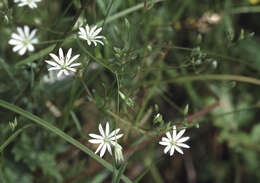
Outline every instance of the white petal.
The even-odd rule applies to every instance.
[[[82,65],[79,63],[74,63],[74,64],[69,65],[69,67],[74,67]]]
[[[16,33],[12,33],[11,36],[11,38],[16,39],[22,41],[25,39],[23,38],[17,34]]]
[[[123,135],[124,134],[119,134],[115,136],[113,136],[110,138],[108,139],[112,140],[116,140],[122,137]]]
[[[172,139],[170,132],[167,132],[166,135],[168,139]]]
[[[28,44],[27,47],[29,51],[33,52],[34,50],[34,46],[32,44]]]
[[[77,70],[75,68],[67,67],[67,69],[73,72],[76,72]]]
[[[72,49],[70,48],[67,53],[66,58],[66,63],[68,63],[71,57],[72,51]]]
[[[99,40],[94,40],[97,42],[103,45],[104,47],[104,43],[103,42]]]
[[[18,51],[19,55],[24,55],[27,49],[25,48],[27,47],[22,47],[24,48],[20,49],[19,53]]]
[[[55,54],[51,53],[49,55],[58,63],[61,65],[63,65],[63,64],[60,60]]]
[[[44,61],[50,65],[55,66],[53,67],[59,66],[56,62],[46,60]]]
[[[175,140],[177,140],[184,134],[185,130],[184,128],[183,130],[182,130],[179,132],[178,133],[176,136]]]
[[[105,133],[104,132],[101,124],[99,124],[99,131],[102,136],[105,137]]]
[[[68,61],[70,62],[66,63],[69,65],[77,59],[80,55],[78,54],[74,56]]]
[[[31,34],[29,35],[29,39],[32,39],[35,35],[37,31],[37,29],[33,29],[35,30],[32,30]]]
[[[86,30],[86,34],[89,35],[89,28],[88,23],[85,28]]]
[[[183,154],[183,152],[178,146],[174,146],[176,150],[177,151],[182,154]]]
[[[89,40],[87,40],[88,45],[90,46],[91,45],[91,41]]]
[[[70,75],[69,74],[69,72],[68,71],[64,69],[63,71],[66,76]]]
[[[24,45],[20,44],[14,47],[13,48],[13,52],[15,52],[21,49],[23,46]]]
[[[118,128],[114,130],[109,134],[108,138],[109,136],[109,138],[117,134],[120,130],[120,128]]]
[[[108,138],[109,134],[109,123],[107,121],[106,125],[106,129],[105,133]]]
[[[103,140],[99,139],[90,139],[89,142],[95,144],[99,144],[103,142]]]
[[[172,140],[165,137],[162,137],[162,141],[169,142]]]
[[[11,45],[16,45],[21,44],[23,43],[19,40],[12,39],[7,42]]]
[[[60,70],[60,67],[52,67],[47,70],[49,71],[56,70]]]
[[[171,157],[174,153],[174,148],[175,150],[174,146],[172,146],[170,151],[170,155]]]
[[[175,139],[176,137],[177,132],[176,127],[177,126],[173,126],[173,134],[172,138]]]
[[[90,137],[97,139],[105,139],[101,136],[96,134],[89,134]]]
[[[63,70],[60,70],[57,75],[58,79],[63,73]]]
[[[171,146],[166,146],[164,150],[165,155],[169,150],[170,150]]]
[[[35,38],[31,40],[30,43],[33,44],[37,44],[38,42],[38,38]]]
[[[177,143],[176,145],[184,148],[189,148],[191,147],[186,144],[182,143]]]
[[[102,30],[102,27],[99,28],[94,32],[92,36],[94,37],[98,35]]]
[[[26,24],[24,27],[24,33],[27,39],[28,37],[29,39],[29,34],[30,30],[28,26]]]
[[[95,31],[97,27],[96,25],[92,28],[91,29],[89,33],[91,36],[92,36]]]
[[[177,140],[178,143],[182,143],[188,140],[190,137],[184,137]]]
[[[102,158],[105,153],[106,149],[106,144],[104,144],[100,152],[100,157]]]
[[[60,60],[64,61],[64,56],[62,48],[59,48],[59,56]]]
[[[106,145],[108,150],[111,155],[112,155],[112,151],[110,145],[107,143]]]
[[[171,143],[167,142],[160,141],[159,144],[165,146],[171,145],[169,144]]]
[[[98,147],[96,151],[94,152],[97,153],[101,150],[100,149],[106,144],[103,143],[101,143]]]
[[[81,28],[80,26],[79,31],[80,29],[79,34],[85,35],[86,33],[85,29],[82,27]]]
[[[17,26],[17,30],[19,34],[22,38],[25,38],[24,32],[23,32],[22,28],[18,27]]]

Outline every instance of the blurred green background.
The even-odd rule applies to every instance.
[[[12,103],[54,125],[94,151],[97,148],[88,142],[88,133],[98,133],[98,124],[108,121],[114,127],[118,125],[125,135],[120,142],[124,149],[126,168],[124,175],[137,182],[171,183],[176,182],[189,183],[228,182],[241,183],[260,182],[260,94],[260,41],[259,37],[260,19],[260,5],[257,0],[167,0],[159,2],[151,0],[90,0],[86,1],[74,0],[42,0],[37,8],[19,7],[11,0],[0,0],[0,99]],[[0,112],[0,145],[6,144],[8,137],[14,137],[6,147],[0,150],[0,183],[47,183],[57,182],[61,183],[112,182],[113,175],[95,160],[53,133],[32,123],[28,118],[1,107]],[[65,50],[72,48],[74,54],[80,54],[79,62],[83,65],[76,75],[59,80],[55,76],[50,78],[44,60],[49,58],[49,54],[58,43]],[[184,155],[176,154],[171,157],[163,153],[163,147],[158,144],[161,136],[173,124],[188,128],[186,134],[190,139],[187,143],[192,147],[184,151]],[[25,25],[38,29],[37,36],[40,41],[36,46],[35,52],[21,56],[12,52],[12,48],[8,43],[12,32],[16,32],[16,27]],[[90,47],[77,37],[78,27],[86,24],[103,26],[102,35],[106,37],[105,46]],[[113,158],[107,154],[104,159],[113,164]],[[184,114],[184,108],[189,105],[188,114]],[[163,116],[159,120],[154,117],[159,113]],[[87,86],[93,96],[88,96]],[[73,20],[80,14],[75,25]],[[69,34],[63,34],[70,29]]]

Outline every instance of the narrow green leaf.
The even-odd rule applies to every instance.
[[[124,171],[125,171],[127,164],[125,164],[127,163],[123,164],[120,168],[118,173],[117,176],[115,183],[119,183],[122,175],[123,175]]]
[[[55,48],[55,44],[52,44],[52,45],[40,51],[39,52],[32,55],[23,60],[19,61],[16,65],[15,63],[15,67],[18,67],[23,65],[34,61],[38,59],[43,57],[49,53]]]
[[[111,164],[101,158],[93,152],[87,147],[76,140],[72,137],[68,135],[53,125],[33,114],[26,111],[22,109],[21,108],[9,103],[2,100],[0,100],[0,106],[1,106],[12,111],[17,113],[33,121],[37,124],[46,129],[54,133],[62,138],[66,141],[78,148],[84,152],[97,161],[101,164],[106,168],[112,172],[113,172],[113,168]],[[132,181],[128,178],[126,176],[122,175],[121,177],[123,181],[124,181],[127,183],[132,183]],[[116,174],[118,171],[119,170],[116,170]]]

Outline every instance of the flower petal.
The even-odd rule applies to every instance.
[[[72,51],[72,49],[70,48],[67,53],[66,58],[66,63],[68,63],[71,57]]]
[[[188,140],[190,137],[184,137],[177,140],[178,143],[182,143]]]
[[[174,147],[176,150],[177,151],[181,154],[184,154],[182,150],[177,146],[174,146]]]
[[[171,157],[174,153],[174,149],[175,150],[174,146],[172,146],[170,151],[170,155]]]
[[[170,150],[171,146],[166,146],[164,150],[164,152],[166,155],[169,150]]]
[[[109,134],[109,123],[107,121],[106,125],[106,129],[105,133],[108,138]]]
[[[97,154],[105,144],[103,143],[101,143],[98,147],[96,151],[94,152]]]
[[[103,142],[103,140],[99,139],[90,139],[89,142],[95,144],[99,144]]]
[[[105,138],[105,134],[101,124],[99,124],[99,131],[103,138],[104,136]]]
[[[105,139],[101,136],[96,134],[89,134],[90,137],[97,139],[103,139],[101,140]]]
[[[171,143],[167,142],[160,141],[159,144],[165,146],[171,145],[169,144]]]
[[[189,148],[191,147],[186,144],[182,143],[177,143],[176,145],[184,148]]]
[[[67,65],[69,65],[77,59],[80,55],[81,54],[78,54],[74,56],[67,62]]]
[[[172,140],[172,138],[170,132],[167,132],[166,135],[168,138],[168,139]]]
[[[107,143],[106,145],[108,150],[111,155],[112,155],[112,151],[110,145]]]
[[[179,132],[178,133],[175,138],[175,140],[177,140],[183,135],[186,130],[184,129]]]
[[[106,144],[104,144],[100,152],[100,157],[102,158],[104,156],[106,149],[107,145],[106,147]]]
[[[122,137],[123,135],[124,134],[119,134],[115,136],[113,136],[110,138],[108,139],[112,140],[116,140]]]
[[[114,130],[109,134],[108,138],[109,138],[116,135],[120,130],[120,128],[118,128]]]

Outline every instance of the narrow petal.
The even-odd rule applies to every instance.
[[[186,144],[182,143],[177,143],[176,145],[184,148],[189,148],[191,147]]]
[[[186,130],[184,129],[179,132],[178,133],[176,136],[175,140],[177,140],[184,134]]]
[[[182,143],[188,140],[190,137],[184,137],[177,140],[178,143]]]
[[[60,67],[52,67],[47,70],[49,71],[56,70],[60,70]]]
[[[107,121],[106,125],[106,129],[105,133],[108,138],[109,134],[109,123]]]
[[[176,127],[177,126],[173,126],[173,134],[172,138],[175,139],[176,137],[177,132]]]
[[[102,158],[104,156],[106,149],[107,145],[106,147],[106,144],[104,144],[100,152],[100,157]]]
[[[112,140],[116,140],[122,137],[123,135],[124,134],[119,134],[115,136],[114,136],[108,139]]]
[[[14,47],[13,48],[13,52],[15,52],[21,49],[23,46],[22,44],[19,44]]]
[[[33,52],[34,50],[34,46],[32,44],[28,44],[27,47],[29,51]]]
[[[74,56],[68,61],[67,65],[68,64],[69,65],[77,59],[80,55],[78,54]]]
[[[21,27],[17,27],[17,30],[21,38],[22,36],[23,40],[25,37],[24,33]]]
[[[103,140],[99,139],[90,139],[89,142],[95,144],[99,144],[103,142]]]
[[[167,132],[166,135],[168,138],[168,139],[172,139],[170,132]]]
[[[80,29],[79,34],[86,35],[86,32],[84,28],[82,26],[81,28],[80,26],[79,31]]]
[[[169,150],[170,150],[171,146],[166,146],[164,150],[164,152],[166,155]]]
[[[104,43],[103,42],[99,40],[94,40],[97,42],[104,46]]]
[[[27,49],[25,48],[27,47],[22,47],[24,48],[20,49],[19,53],[18,51],[19,55],[24,55]]]
[[[169,142],[172,140],[165,137],[162,137],[162,141]]]
[[[62,60],[64,64],[64,57],[64,56],[62,48],[59,48],[59,56],[60,60]]]
[[[11,45],[16,45],[21,44],[23,43],[19,40],[12,39],[7,42]]]
[[[97,154],[105,144],[103,143],[101,143],[98,147],[96,151],[94,152]]]
[[[68,71],[64,69],[63,71],[66,76],[70,75]]]
[[[91,29],[89,33],[91,36],[92,36],[95,31],[97,27],[96,25],[92,28]]]
[[[35,30],[32,30],[31,34],[29,35],[29,39],[32,39],[35,35],[37,31],[37,29],[33,29]]]
[[[29,38],[30,29],[29,28],[26,24],[24,27],[24,33],[27,39],[28,38]]]
[[[82,65],[79,63],[74,63],[74,64],[69,65],[69,67],[74,67]]]
[[[114,130],[109,134],[108,138],[109,136],[109,138],[117,134],[120,130],[120,128],[118,128]]]
[[[55,66],[53,67],[60,66],[55,62],[47,60],[44,61],[50,65]]]
[[[106,145],[108,150],[111,155],[112,155],[112,151],[110,145],[107,143]]]
[[[183,152],[178,146],[174,146],[174,147],[176,150],[177,151],[181,154],[183,154]]]
[[[89,134],[90,137],[97,139],[103,139],[101,140],[105,139],[101,136],[96,134]]]
[[[105,137],[105,133],[104,132],[101,124],[99,124],[99,131],[102,136]]]
[[[89,31],[90,33],[89,28],[88,23],[85,28],[86,30],[86,34],[89,35]]]
[[[61,65],[63,65],[60,61],[60,60],[55,54],[51,53],[49,55],[58,63]]]
[[[174,153],[174,149],[175,150],[174,146],[172,146],[170,151],[170,155],[171,157]]]
[[[58,78],[61,77],[62,73],[63,75],[63,70],[60,70],[57,75]]]
[[[159,144],[165,146],[171,145],[169,144],[171,143],[167,142],[160,141]]]
[[[102,30],[102,27],[99,28],[94,32],[92,36],[94,37],[98,35]]]
[[[73,72],[76,72],[77,70],[75,68],[67,67],[67,69]]]
[[[16,33],[12,33],[11,36],[11,38],[16,39],[22,41],[25,39],[23,38],[17,34]]]
[[[66,58],[66,63],[68,63],[71,57],[72,51],[72,49],[70,48],[67,53]]]

